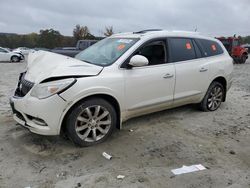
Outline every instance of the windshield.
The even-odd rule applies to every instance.
[[[92,64],[103,66],[107,66],[112,64],[132,46],[140,39],[136,38],[107,38],[98,42],[81,52],[75,56],[75,58]]]

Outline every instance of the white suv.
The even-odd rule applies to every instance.
[[[137,116],[187,104],[197,103],[203,111],[215,111],[226,98],[226,93],[230,87],[232,81],[233,61],[220,41],[189,32],[172,32],[157,30],[145,30],[138,32],[117,34],[102,40],[72,58],[44,51],[40,51],[33,53],[29,56],[27,70],[20,75],[18,85],[14,95],[10,100],[14,115],[14,119],[32,132],[44,135],[58,135],[64,133],[75,143],[81,146],[87,146],[102,142],[109,136],[115,128],[120,129],[125,120]]]

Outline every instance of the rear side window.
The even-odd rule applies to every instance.
[[[203,51],[204,54],[202,54],[206,57],[211,56],[218,55],[223,53],[223,49],[221,47],[217,42],[204,39],[195,39],[200,45],[202,47]]]
[[[170,45],[171,51],[171,61],[173,62],[184,61],[194,59],[196,58],[195,50],[191,39],[181,38],[169,38]]]

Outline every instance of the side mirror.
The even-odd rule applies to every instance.
[[[129,65],[131,65],[133,67],[139,67],[148,65],[149,61],[148,60],[145,56],[139,55],[134,55],[130,60]]]

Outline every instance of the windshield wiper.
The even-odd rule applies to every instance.
[[[80,60],[90,64],[94,64],[92,62],[82,59]]]
[[[102,65],[96,64],[86,60],[82,59],[80,60],[90,64],[99,66],[104,67]]]

